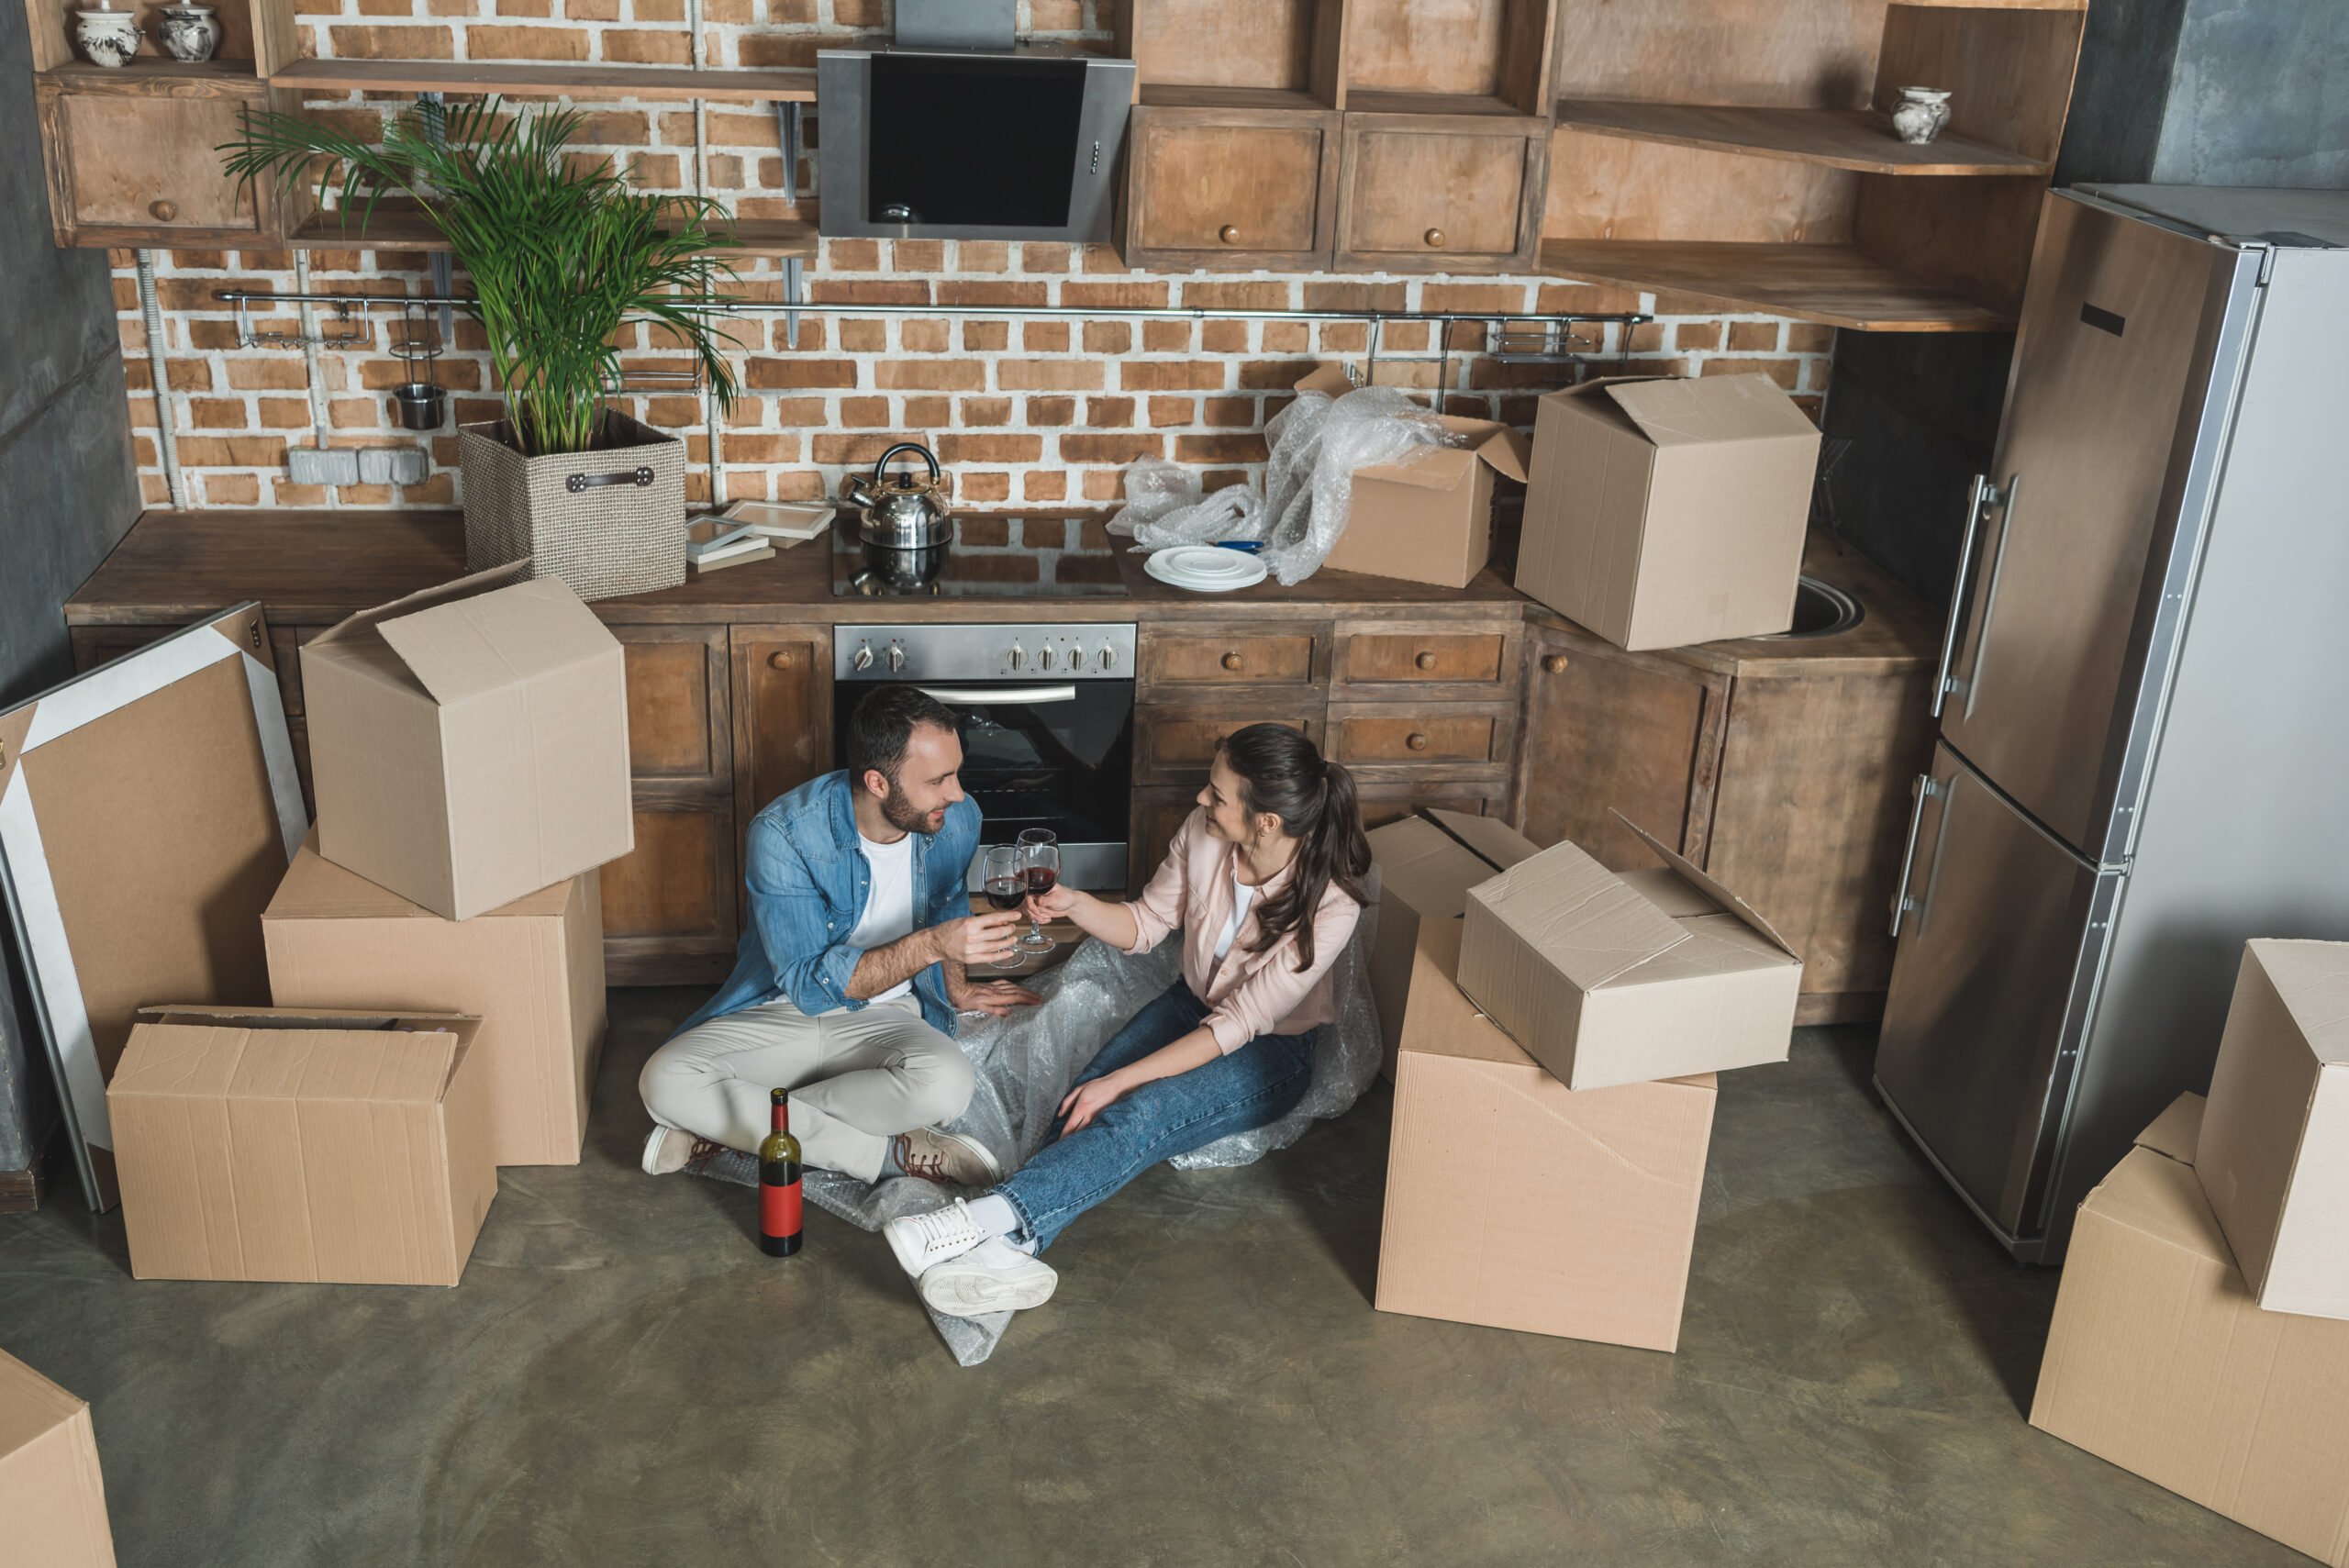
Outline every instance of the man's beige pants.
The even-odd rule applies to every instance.
[[[665,1044],[647,1062],[639,1080],[642,1098],[654,1121],[751,1153],[771,1130],[770,1091],[789,1088],[790,1129],[802,1146],[804,1163],[874,1182],[881,1173],[889,1140],[898,1134],[952,1118],[965,1108],[973,1092],[974,1073],[956,1041],[924,1022],[918,998],[910,993],[893,1000],[809,1017],[784,996],[713,1019]]]

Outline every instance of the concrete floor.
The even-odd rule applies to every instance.
[[[42,1214],[0,1219],[0,1344],[92,1401],[118,1551],[126,1565],[677,1563],[778,1556],[801,1564],[1081,1565],[1598,1564],[2280,1564],[2308,1560],[2026,1426],[2026,1410],[2057,1280],[2009,1262],[1898,1136],[1866,1088],[1871,1030],[1801,1031],[1790,1064],[1725,1074],[1681,1350],[1674,1356],[1381,1314],[1371,1309],[1390,1100],[1382,1085],[1348,1118],[1252,1169],[1145,1176],[1057,1245],[1059,1297],[1015,1322],[991,1363],[964,1371],[944,1351],[880,1240],[811,1211],[807,1251],[780,1265],[755,1251],[745,1189],[638,1173],[637,1067],[697,992],[617,991],[591,1142],[579,1168],[511,1169],[458,1289],[133,1283],[118,1217],[91,1218],[70,1187]]]

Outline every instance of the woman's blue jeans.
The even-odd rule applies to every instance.
[[[1195,1150],[1230,1134],[1266,1127],[1298,1105],[1310,1083],[1312,1058],[1310,1035],[1261,1035],[1241,1048],[1183,1073],[1152,1082],[1118,1099],[1074,1134],[1061,1136],[1064,1118],[1056,1116],[1041,1151],[996,1190],[1008,1200],[1020,1218],[1023,1236],[1042,1251],[1076,1215],[1095,1207],[1158,1162]],[[1085,1084],[1141,1059],[1198,1028],[1210,1009],[1180,980],[1137,1013],[1096,1056],[1075,1083]]]

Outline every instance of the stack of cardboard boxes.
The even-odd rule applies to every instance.
[[[273,1006],[165,1006],[142,1009],[106,1093],[133,1272],[138,1277],[456,1284],[495,1192],[497,1165],[577,1163],[606,1018],[597,868],[633,848],[625,682],[620,645],[569,588],[507,567],[354,616],[301,650],[318,819],[261,919]]]
[[[2033,1425],[2330,1564],[2349,1564],[2349,944],[2257,940],[2247,945],[2208,1098],[2185,1095],[2151,1125],[2079,1209],[2031,1417]]]
[[[1542,851],[1495,820],[1431,810],[1371,834],[1382,877],[1374,983],[1396,1091],[1376,1304],[1383,1310],[1667,1351],[1676,1347],[1720,1072],[1786,1058],[1801,972],[1800,959],[1742,901],[1652,839],[1664,869],[1614,875],[1569,842]]]

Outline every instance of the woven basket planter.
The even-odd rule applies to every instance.
[[[685,579],[685,444],[616,411],[606,411],[601,443],[591,451],[529,458],[518,449],[504,420],[459,427],[468,567],[475,572],[528,557],[532,576],[556,576],[585,601],[674,587]]]

